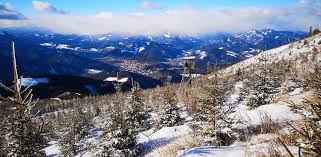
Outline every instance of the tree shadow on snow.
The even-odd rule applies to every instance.
[[[142,146],[143,154],[147,154],[151,152],[156,149],[160,148],[175,140],[175,138],[158,138],[160,139],[156,139],[150,140],[141,144]]]

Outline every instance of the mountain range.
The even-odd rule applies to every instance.
[[[158,35],[146,35],[128,36],[121,34],[110,33],[94,35],[59,34],[47,30],[36,28],[2,28],[0,31],[0,81],[5,82],[12,80],[10,63],[11,61],[11,42],[15,42],[18,67],[19,73],[25,77],[36,77],[42,75],[68,75],[92,78],[101,81],[106,77],[116,75],[116,72],[124,73],[124,76],[135,79],[148,80],[152,82],[145,82],[145,87],[153,87],[161,84],[158,80],[165,80],[167,75],[171,75],[174,82],[179,82],[182,71],[181,57],[192,55],[196,56],[196,68],[195,73],[206,73],[208,65],[216,63],[222,66],[227,66],[242,61],[255,55],[262,51],[267,50],[287,44],[301,39],[305,37],[307,33],[302,32],[284,31],[278,31],[269,29],[259,30],[253,30],[241,33],[217,33],[195,36],[180,35],[169,33]],[[154,86],[147,86],[151,84]]]

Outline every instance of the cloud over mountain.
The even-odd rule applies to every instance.
[[[303,0],[293,5],[282,7],[250,7],[228,8],[217,8],[206,10],[200,10],[190,7],[174,9],[163,9],[155,13],[146,12],[130,13],[119,13],[106,11],[93,15],[59,14],[41,14],[30,17],[24,24],[44,27],[60,33],[95,34],[99,34],[109,32],[135,34],[158,34],[166,32],[170,32],[178,34],[187,34],[191,35],[218,32],[237,32],[246,31],[250,29],[263,29],[267,28],[281,30],[308,30],[309,26],[320,25],[321,17],[321,4],[320,0]],[[50,4],[45,2],[33,1],[34,8],[38,10],[47,11],[57,13],[61,12]],[[151,5],[146,3],[145,8],[158,8],[162,7],[155,4]],[[53,21],[60,21],[58,22],[51,22]]]

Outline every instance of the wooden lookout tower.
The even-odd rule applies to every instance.
[[[192,75],[195,65],[195,58],[197,57],[193,56],[187,56],[189,57],[184,57],[182,58],[182,62],[184,70],[182,75],[182,79],[181,81],[182,83],[186,81],[187,81],[187,82],[191,87],[192,81]]]

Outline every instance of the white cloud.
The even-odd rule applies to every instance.
[[[141,7],[143,9],[161,9],[164,7],[159,3],[155,3],[144,1],[146,2],[142,2]]]
[[[263,29],[268,28],[282,30],[308,30],[309,26],[320,25],[321,17],[321,4],[317,3],[313,4],[300,2],[295,5],[293,5],[281,8],[259,8],[255,7],[247,8],[218,8],[206,11],[190,8],[184,8],[172,10],[167,10],[160,13],[131,13],[123,14],[107,12],[102,12],[96,15],[86,16],[82,16],[70,14],[60,14],[40,15],[32,17],[26,22],[30,25],[44,27],[60,33],[98,34],[110,32],[120,33],[141,34],[158,34],[166,32],[170,32],[180,34],[200,34],[216,32],[237,32],[246,31],[250,29]]]
[[[65,12],[61,10],[59,10],[51,4],[47,2],[39,1],[35,0],[37,1],[32,1],[32,4],[33,8],[39,11],[45,11],[53,13],[65,14],[67,12]]]
[[[22,14],[15,10],[11,4],[9,3],[4,3],[4,4],[0,2],[0,21],[1,19],[4,20],[18,20],[25,19],[25,18]]]

